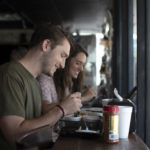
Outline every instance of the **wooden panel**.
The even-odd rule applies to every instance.
[[[145,129],[146,121],[146,108],[145,110],[146,104],[145,102],[146,98],[146,61],[146,0],[137,0],[137,85],[138,89],[137,96],[137,132],[141,138],[145,141],[146,127]]]
[[[128,0],[124,1],[120,0],[116,0],[115,2],[114,9],[114,35],[113,54],[112,62],[113,70],[112,68],[113,76],[113,86],[117,88],[122,96],[125,97],[129,91],[133,88],[133,15],[133,0]]]
[[[145,36],[147,37],[146,44],[146,75],[147,73],[146,80],[146,142],[149,148],[150,146],[150,8],[149,10],[150,5],[150,1],[148,0],[146,2],[146,7],[147,13],[146,17],[147,21],[146,29],[148,34]]]
[[[15,29],[2,29],[4,30],[0,30],[0,36],[1,34],[0,39],[0,44],[20,44],[25,42],[29,42],[32,34],[33,32],[34,31],[29,29],[27,30],[21,29],[23,30]]]

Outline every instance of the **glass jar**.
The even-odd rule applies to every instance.
[[[103,108],[103,133],[104,141],[108,143],[115,143],[119,142],[119,107],[117,106],[105,105]]]

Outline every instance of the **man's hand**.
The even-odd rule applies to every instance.
[[[63,107],[65,114],[65,115],[74,113],[75,112],[80,111],[81,106],[82,108],[81,99],[81,93],[77,92],[75,93],[74,93],[66,97],[65,100],[64,100],[59,104]]]

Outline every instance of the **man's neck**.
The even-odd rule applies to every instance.
[[[26,56],[19,60],[19,62],[35,77],[36,78],[41,72],[41,66],[40,55],[38,51],[30,50],[29,51],[26,55],[24,55]]]

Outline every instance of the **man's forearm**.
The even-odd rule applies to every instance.
[[[38,118],[29,120],[23,120],[25,119],[19,116],[6,116],[0,119],[1,127],[1,129],[5,137],[10,143],[15,144],[16,140],[17,139],[21,136],[37,128],[48,125],[51,126],[52,126],[61,118],[63,114],[61,110],[57,107],[54,107],[53,109],[49,111],[45,114]],[[11,125],[10,123],[11,121]]]
[[[42,109],[42,113],[44,114],[48,112],[54,108],[54,106],[55,108],[58,103],[51,103],[47,100],[43,100]]]
[[[30,131],[30,130],[34,130],[33,129],[41,127],[46,125],[53,126],[62,116],[63,115],[61,110],[57,107],[54,107],[54,108],[50,110],[46,113],[41,116],[41,117],[31,120],[27,120],[23,121],[20,125],[20,129],[23,134]]]

